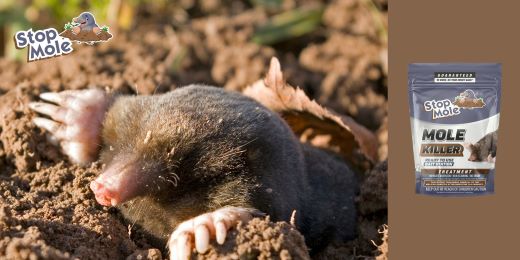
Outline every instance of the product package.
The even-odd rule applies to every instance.
[[[409,99],[415,168],[416,186],[416,193],[421,194],[449,196],[466,196],[490,194],[494,193],[495,164],[497,149],[497,136],[500,112],[501,80],[501,64],[435,64],[417,63],[409,65]]]

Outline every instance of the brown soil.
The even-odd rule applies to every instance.
[[[365,173],[361,181],[360,193],[356,199],[359,212],[358,221],[358,238],[343,244],[333,244],[328,246],[325,251],[316,256],[316,259],[345,259],[345,255],[353,258],[371,258],[374,256],[380,256],[380,259],[386,259],[381,247],[377,247],[374,245],[384,245],[386,240],[381,234],[380,230],[384,227],[387,222],[387,194],[388,166],[386,161],[378,164],[371,170]]]
[[[102,31],[98,34],[95,34],[95,33],[91,31],[87,32],[85,31],[81,31],[77,34],[75,34],[70,30],[66,30],[62,32],[61,31],[60,36],[67,38],[74,42],[92,44],[96,42],[101,42],[108,41],[112,36],[113,35],[108,32]]]
[[[173,17],[178,27],[158,26],[153,16],[129,33],[119,33],[111,40],[94,46],[76,45],[71,55],[28,63],[0,59],[0,160],[0,258],[24,259],[37,258],[57,259],[61,258],[160,259],[160,251],[150,247],[137,229],[128,227],[115,210],[97,205],[87,184],[98,174],[102,166],[95,164],[84,168],[68,164],[60,151],[46,141],[44,132],[29,122],[34,115],[25,105],[41,92],[92,87],[105,87],[128,93],[150,94],[164,92],[189,83],[205,83],[223,86],[228,89],[240,90],[262,77],[266,70],[269,59],[274,55],[280,58],[288,83],[301,87],[310,97],[341,114],[349,115],[376,133],[380,140],[379,154],[381,162],[386,159],[387,147],[386,107],[387,103],[386,70],[386,43],[380,39],[375,20],[368,7],[355,1],[332,1],[326,8],[323,23],[317,31],[306,36],[271,46],[260,46],[250,42],[255,27],[268,20],[270,12],[241,5],[224,6],[205,1],[193,8],[199,13],[189,20]],[[383,243],[379,231],[382,224],[387,223],[386,188],[387,177],[386,162],[382,162],[362,175],[361,191],[358,199],[359,215],[359,237],[349,243],[330,245],[317,259],[370,258],[380,254],[376,245]],[[298,259],[305,256],[301,236],[288,224],[256,220],[234,232],[223,247],[213,247],[205,257],[214,258],[225,255],[229,258],[252,255]],[[284,9],[288,10],[309,1],[284,1]],[[386,10],[385,0],[376,2]],[[386,24],[386,12],[382,16]]]

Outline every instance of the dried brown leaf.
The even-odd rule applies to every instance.
[[[325,108],[309,98],[301,89],[292,87],[284,81],[278,60],[273,58],[270,65],[269,71],[263,81],[259,81],[243,90],[244,94],[256,100],[273,111],[280,113],[301,141],[310,143],[315,146],[335,151],[349,161],[354,161],[355,154],[359,151],[367,158],[372,161],[377,161],[377,140],[374,134],[348,116],[342,115]]]

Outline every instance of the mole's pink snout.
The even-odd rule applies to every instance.
[[[94,192],[97,202],[105,206],[116,206],[117,204],[117,200],[114,192],[112,192],[108,189],[101,183],[96,180],[95,180],[90,183],[90,187],[93,192]]]
[[[106,168],[102,174],[90,183],[90,188],[93,192],[98,203],[105,206],[116,206],[136,196],[137,190],[137,182],[136,173],[133,166],[131,165],[114,164]]]

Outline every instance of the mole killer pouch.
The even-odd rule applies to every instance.
[[[501,82],[501,64],[432,64],[418,63],[409,65],[409,100],[415,167],[416,193],[421,194],[448,196],[466,196],[490,194],[494,193],[494,182],[500,108]]]

